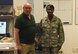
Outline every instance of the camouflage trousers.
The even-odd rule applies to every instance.
[[[59,54],[59,52],[58,47],[43,47],[42,50],[42,54]]]

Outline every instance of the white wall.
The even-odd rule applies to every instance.
[[[34,0],[34,14],[36,22],[36,23],[40,22],[40,21],[43,17],[43,5],[42,7],[43,3],[43,0]]]
[[[71,25],[64,25],[65,35],[65,42],[63,46],[63,50],[64,54],[78,54],[78,25],[75,25],[75,0],[73,0],[73,24]]]
[[[75,0],[73,0],[73,18],[72,25],[64,25],[65,37],[65,41],[62,48],[63,52],[63,54],[78,54],[78,25],[75,25]],[[37,23],[38,22],[39,22],[42,17],[43,19],[43,5],[42,7],[43,3],[43,0],[34,0],[34,15]]]

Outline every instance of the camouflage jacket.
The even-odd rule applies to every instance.
[[[40,24],[43,31],[43,35],[41,37],[41,43],[42,47],[53,47],[62,46],[62,44],[63,44],[65,39],[64,36],[64,32],[62,23],[60,19],[54,15],[51,21],[48,21],[50,20],[46,17],[41,20]]]

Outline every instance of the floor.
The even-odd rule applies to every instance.
[[[0,51],[0,54],[14,54],[14,52],[13,51],[9,51],[8,53],[8,51],[2,52],[4,51]],[[36,50],[36,54],[42,54],[40,50]],[[60,50],[59,54],[63,54],[62,50],[61,52]],[[18,54],[20,54],[19,52]]]

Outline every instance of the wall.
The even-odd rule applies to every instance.
[[[64,25],[65,37],[65,41],[62,48],[63,52],[63,54],[78,54],[78,25],[75,25],[75,0],[73,0],[73,20],[72,25]],[[34,15],[37,23],[38,22],[39,22],[42,17],[43,19],[43,5],[42,7],[43,3],[43,0],[34,0]]]
[[[75,25],[75,1],[73,0],[73,24],[71,25],[64,25],[65,35],[66,40],[63,46],[63,48],[64,54],[78,54],[78,38],[77,40],[78,36],[78,25]]]
[[[34,0],[34,14],[36,22],[36,23],[40,22],[40,21],[43,17],[43,5],[42,7],[43,3],[43,0]]]

